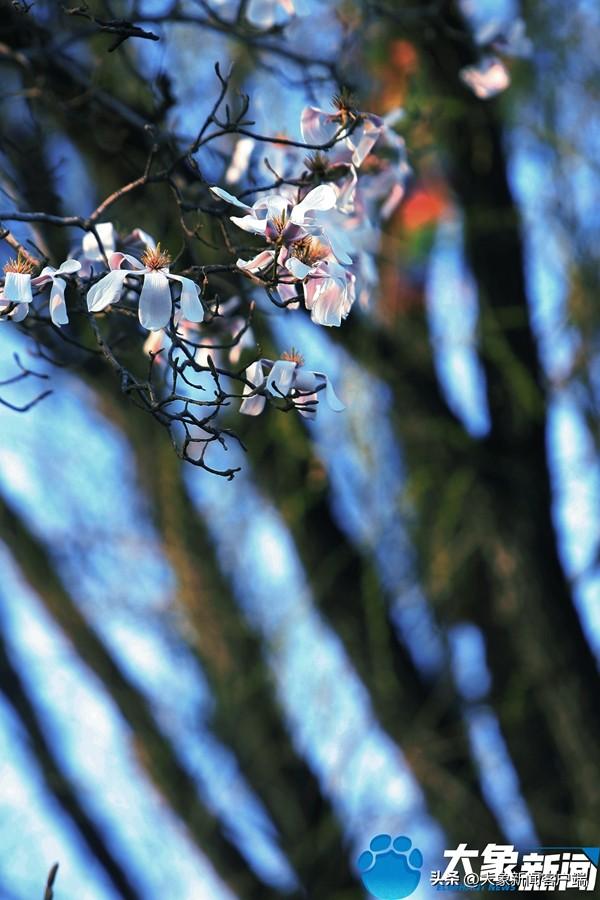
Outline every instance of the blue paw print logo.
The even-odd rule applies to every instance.
[[[423,862],[422,852],[414,847],[411,851],[412,843],[407,836],[399,836],[392,840],[389,834],[379,834],[370,841],[370,849],[363,852],[358,859],[357,864],[363,884],[372,895],[380,900],[401,900],[411,895],[419,884]]]

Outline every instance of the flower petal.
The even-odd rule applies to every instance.
[[[239,227],[246,232],[264,235],[268,224],[267,219],[259,220],[254,215],[242,217],[231,216],[230,220]]]
[[[290,216],[290,220],[296,224],[302,224],[306,215],[310,211],[325,211],[335,207],[337,199],[337,194],[335,190],[331,185],[323,184],[315,188],[308,193],[301,202],[296,205],[292,210]]]
[[[265,397],[261,394],[251,394],[254,389],[260,390],[264,384],[264,377],[262,363],[262,359],[252,364],[246,369],[245,376],[248,381],[256,387],[253,389],[248,385],[244,385],[243,394],[244,398],[240,406],[239,412],[246,415],[259,415],[264,409],[266,401]]]
[[[81,269],[81,262],[78,260],[72,258],[68,258],[62,263],[56,271],[57,274],[73,274]],[[41,274],[44,274],[44,269]]]
[[[216,186],[211,186],[210,188],[211,192],[226,202],[250,212],[252,208],[238,199],[238,198],[221,188]]]
[[[510,76],[503,62],[495,57],[486,57],[478,64],[465,67],[460,70],[460,76],[462,80],[473,92],[480,99],[490,99],[502,92],[510,85]]]
[[[288,395],[293,384],[297,363],[290,360],[277,360],[274,364],[267,378],[266,389],[271,395],[280,398]]]
[[[333,116],[316,107],[308,106],[302,111],[300,126],[303,139],[306,143],[313,144],[324,144],[329,142],[335,135],[339,129],[340,123],[335,120]]]
[[[130,272],[126,270],[116,269],[108,273],[89,289],[87,296],[87,304],[89,312],[100,312],[110,305],[119,301],[125,280]]]
[[[107,257],[114,251],[117,239],[117,233],[111,222],[98,223],[95,227]],[[94,233],[87,231],[82,240],[82,246],[84,257],[91,261],[103,261],[104,258]]]
[[[181,287],[180,301],[183,318],[191,322],[200,322],[204,321],[204,309],[199,297],[199,287],[194,281],[184,276],[169,274],[167,277],[180,283]]]
[[[66,282],[61,278],[55,278],[52,282],[49,304],[50,313],[52,321],[58,327],[68,324],[68,317],[64,294],[65,294]]]
[[[5,281],[3,293],[5,301],[17,303],[29,303],[33,301],[31,286],[31,275],[26,273],[9,271],[5,273]]]
[[[144,275],[138,310],[139,320],[143,327],[151,331],[158,330],[166,326],[171,316],[172,304],[169,282],[165,274],[156,270],[149,270]]]

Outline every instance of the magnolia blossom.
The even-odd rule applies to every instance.
[[[312,144],[328,144],[338,135],[345,134],[344,143],[351,152],[353,165],[359,168],[377,141],[385,126],[384,119],[371,113],[356,112],[348,106],[342,97],[335,101],[338,110],[330,113],[316,107],[309,106],[304,109],[301,116],[301,130],[304,142]]]
[[[16,322],[20,322],[28,315],[29,305],[33,300],[32,289],[32,275],[34,271],[34,267],[20,250],[16,259],[10,260],[4,265],[5,280],[0,303],[0,317],[4,319],[9,318]]]
[[[142,287],[139,299],[138,315],[142,326],[151,331],[159,330],[167,325],[172,313],[172,304],[170,282],[175,281],[181,285],[180,303],[183,317],[192,322],[201,322],[204,318],[204,311],[200,301],[198,285],[190,279],[183,276],[170,273],[169,268],[171,257],[157,245],[156,248],[147,250],[140,261],[127,254],[115,253],[109,258],[110,271],[94,285],[90,289],[87,296],[88,308],[90,312],[100,312],[110,305],[118,302],[121,298],[128,276],[141,277]],[[131,268],[121,268],[125,263]]]
[[[294,351],[283,354],[280,360],[274,361],[262,358],[247,368],[245,375],[250,385],[245,385],[239,413],[256,416],[264,410],[267,398],[279,399],[290,398],[301,415],[307,418],[314,418],[320,394],[324,393],[326,402],[331,409],[337,412],[342,411],[345,407],[338,398],[328,378],[324,373],[312,372],[303,369],[304,361],[301,355]]]
[[[337,203],[337,192],[331,185],[323,184],[313,189],[299,202],[295,203],[283,194],[272,194],[259,199],[251,207],[219,187],[211,187],[211,191],[220,198],[244,211],[246,215],[242,217],[231,216],[231,221],[246,232],[262,235],[271,243],[288,244],[310,234],[320,233],[324,230],[317,217],[317,213],[331,210]]]
[[[81,268],[81,263],[77,260],[69,258],[57,268],[50,266],[45,267],[39,275],[31,283],[40,286],[51,285],[49,303],[50,314],[53,324],[59,327],[69,323],[64,294],[68,276],[78,272]]]
[[[502,92],[510,85],[510,76],[504,63],[498,57],[484,57],[480,62],[471,66],[463,67],[460,71],[460,76],[463,81],[479,99],[490,99]]]
[[[477,64],[465,67],[460,72],[460,77],[480,99],[490,99],[505,90],[511,83],[510,75],[504,62],[496,55],[525,58],[530,56],[532,51],[532,41],[526,36],[525,23],[521,18],[516,18],[507,29],[494,20],[481,27],[475,37],[477,43],[493,52],[493,54],[487,55]]]
[[[105,259],[110,259],[111,255],[119,250],[125,252],[140,255],[147,249],[156,249],[156,243],[154,238],[140,228],[136,228],[121,239],[112,222],[103,222],[96,225],[96,231],[102,245],[102,250],[95,235],[91,232],[86,232],[79,246],[72,249],[71,255],[82,262],[81,276],[88,277],[92,274],[92,270],[97,271],[102,268],[106,268]]]

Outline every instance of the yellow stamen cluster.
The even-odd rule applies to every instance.
[[[4,266],[4,272],[6,273],[13,272],[11,273],[27,274],[31,275],[35,271],[35,267],[26,257],[20,249],[17,258],[15,259],[8,260]]]
[[[326,256],[327,252],[327,248],[322,245],[318,240],[310,236],[306,236],[300,240],[295,242],[291,250],[291,255],[298,259],[302,262],[309,266],[313,265]]]
[[[286,361],[290,361],[296,363],[299,367],[304,365],[304,358],[293,346],[290,351],[283,352],[281,355],[281,359]]]
[[[154,270],[166,268],[171,264],[172,260],[170,255],[167,251],[161,250],[160,243],[158,243],[155,249],[149,248],[144,252],[141,261],[145,267]]]
[[[272,223],[277,233],[281,234],[285,227],[287,221],[287,217],[285,211],[279,216],[273,216]]]

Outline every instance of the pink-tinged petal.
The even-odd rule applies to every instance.
[[[183,318],[196,323],[204,321],[204,309],[199,297],[199,288],[197,284],[190,279],[183,276],[169,274],[167,277],[180,283],[181,287],[180,302]]]
[[[131,255],[120,252],[115,252],[109,256],[109,266],[111,270],[122,269],[124,262],[134,270],[144,270],[143,264],[136,258]]]
[[[240,228],[249,233],[264,235],[267,228],[267,219],[260,220],[253,216],[240,217],[232,216],[229,219]]]
[[[113,225],[109,221],[104,223],[100,223],[95,226],[104,251],[107,257],[114,251],[117,240],[117,233]],[[97,240],[95,236],[92,232],[86,232],[82,241],[82,249],[85,258],[91,261],[96,261],[103,262],[104,258]]]
[[[494,57],[486,57],[479,64],[462,68],[459,75],[463,81],[479,99],[490,99],[502,92],[510,85],[510,75],[502,61]]]
[[[266,389],[272,396],[281,398],[288,395],[292,386],[297,365],[296,362],[289,360],[277,360],[274,364],[267,378]]]
[[[310,420],[314,420],[316,417],[319,398],[318,394],[314,393],[297,398],[294,401],[297,412],[304,418]]]
[[[31,287],[31,275],[29,274],[9,271],[5,273],[5,281],[3,293],[4,295],[4,300],[15,303],[31,303],[33,299]]]
[[[258,272],[263,270],[272,265],[275,253],[273,250],[264,250],[250,260],[237,259],[236,266],[240,269],[251,272]]]
[[[380,136],[383,126],[382,120],[377,117],[370,117],[365,119],[352,133],[348,138],[349,145],[353,148],[352,161],[355,166],[359,168],[371,151]]]
[[[355,168],[352,165],[348,174],[337,186],[337,208],[342,212],[352,212],[354,209],[355,196],[358,180],[358,176]]]
[[[119,302],[126,277],[130,274],[127,270],[117,269],[111,271],[90,288],[87,295],[87,304],[89,312],[100,312],[110,305]]]
[[[169,282],[165,274],[156,270],[149,270],[144,276],[142,288],[140,296],[138,313],[140,322],[144,328],[152,331],[164,328],[171,318],[172,304]]]
[[[150,332],[143,346],[143,352],[149,355],[158,353],[164,347],[166,336],[164,330],[157,330],[159,331]]]
[[[251,212],[252,208],[238,199],[238,198],[221,188],[213,185],[210,189],[213,194],[214,194],[226,202],[236,206],[249,212]]]
[[[53,279],[50,295],[49,306],[52,322],[58,327],[68,324],[68,317],[64,294],[65,292],[66,282],[61,277]]]
[[[35,277],[32,277],[31,281],[32,285],[37,286],[41,286],[48,283],[48,281],[52,279],[57,270],[51,266],[44,267],[39,275]]]
[[[331,141],[338,131],[340,126],[339,122],[335,120],[333,116],[316,107],[308,106],[302,111],[300,124],[302,136],[305,143],[312,144],[325,144]]]
[[[277,287],[277,292],[282,302],[286,303],[287,309],[291,310],[299,307],[297,284],[280,283]]]
[[[296,224],[302,224],[306,215],[310,212],[315,211],[326,211],[335,207],[337,200],[337,194],[335,189],[331,185],[323,184],[315,188],[308,193],[301,202],[296,205],[292,210],[290,216],[290,220]]]
[[[73,274],[77,272],[81,269],[81,262],[78,260],[69,258],[63,262],[56,271],[56,274],[61,274],[66,275]],[[43,270],[41,274],[43,274],[45,270]]]

